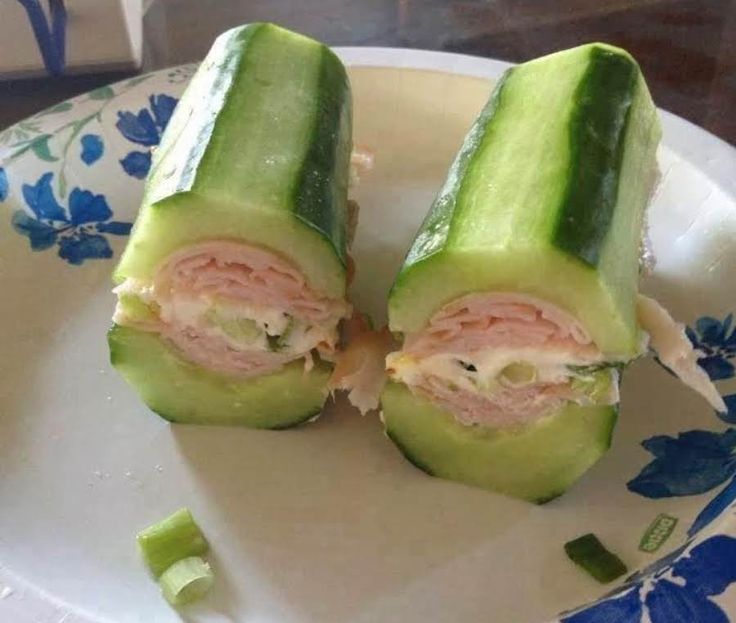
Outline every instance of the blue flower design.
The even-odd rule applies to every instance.
[[[736,357],[736,328],[732,328],[733,314],[728,314],[722,322],[713,317],[705,316],[698,319],[694,329],[689,327],[685,330],[694,347],[706,355],[699,360],[699,364],[708,374],[711,380],[715,381],[733,377],[736,372],[733,364],[730,360]]]
[[[95,163],[103,155],[104,149],[104,144],[102,138],[96,134],[86,134],[80,138],[80,142],[82,147],[81,156],[82,161],[89,166]]]
[[[125,172],[129,175],[139,179],[144,179],[150,170],[151,162],[151,152],[130,151],[120,162]]]
[[[627,483],[628,490],[649,498],[658,498],[693,495],[706,492],[726,481],[736,470],[736,429],[730,428],[722,433],[698,430],[689,431],[679,434],[677,438],[662,435],[653,437],[642,442],[642,446],[656,458],[643,468],[639,475]]]
[[[562,623],[642,623],[645,605],[651,623],[671,623],[675,621],[689,621],[701,623],[728,623],[728,616],[712,598],[721,594],[736,581],[736,539],[725,535],[716,535],[704,541],[652,576],[649,582],[641,581],[627,585],[611,596],[570,615],[566,615],[561,619]]]
[[[731,484],[706,505],[689,530],[689,534],[693,535],[717,517],[736,496],[736,429],[730,428],[721,433],[699,430],[686,431],[675,438],[667,436],[656,436],[642,441],[642,446],[654,455],[654,459],[642,469],[639,475],[628,482],[627,486],[630,491],[649,498],[660,498],[701,494],[717,487],[732,478]],[[731,360],[736,356],[736,329],[733,325],[733,315],[729,314],[722,321],[709,316],[700,317],[693,328],[686,328],[686,332],[693,346],[705,355],[698,362],[713,381],[723,380],[734,376],[734,365]],[[718,417],[730,424],[736,424],[736,393],[723,396],[727,409],[727,413],[717,413]]]
[[[164,131],[178,102],[176,98],[163,94],[149,96],[149,107],[141,109],[136,113],[128,111],[119,111],[116,126],[126,139],[141,146],[149,148],[144,151],[134,150],[128,153],[120,162],[127,175],[142,179],[147,175],[151,165],[151,159],[150,148],[159,144]]]
[[[698,515],[688,531],[688,536],[693,536],[701,530],[712,523],[716,519],[733,503],[736,501],[736,477],[734,477],[727,486],[706,505]]]
[[[723,413],[717,412],[718,417],[724,421],[730,424],[736,424],[736,394],[722,396],[727,408],[727,412]]]
[[[8,195],[8,189],[9,187],[8,182],[7,175],[3,167],[0,167],[0,201],[5,201]]]
[[[113,214],[104,196],[76,187],[70,192],[68,210],[58,203],[51,186],[54,173],[48,172],[41,176],[35,184],[24,184],[21,189],[24,200],[33,215],[21,210],[15,211],[12,217],[12,224],[15,230],[28,238],[32,250],[39,251],[58,245],[58,255],[71,264],[79,265],[88,259],[102,259],[112,257],[112,250],[104,234],[121,235],[129,234],[132,224],[127,222],[111,221]]]

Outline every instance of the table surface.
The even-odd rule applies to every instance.
[[[657,104],[705,128],[729,142],[736,145],[736,0],[455,0],[218,0],[210,3],[199,0],[154,0],[144,18],[144,71],[202,59],[216,34],[230,27],[252,21],[273,21],[320,39],[332,45],[409,47],[466,53],[517,62],[592,40],[608,42],[626,48],[640,61]],[[56,102],[129,75],[110,73],[52,79],[0,82],[0,129]]]

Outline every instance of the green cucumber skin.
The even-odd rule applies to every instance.
[[[457,215],[461,189],[469,168],[475,163],[487,131],[501,100],[506,82],[514,70],[513,68],[506,71],[497,84],[490,98],[469,130],[459,151],[449,170],[446,182],[430,209],[417,234],[407,254],[404,264],[395,281],[391,293],[398,289],[402,279],[412,266],[442,252],[450,243],[451,230]]]
[[[271,24],[257,23],[231,30],[219,36],[180,101],[154,157],[139,216],[114,278],[118,283],[128,277],[149,280],[162,260],[175,249],[209,238],[232,238],[266,246],[287,256],[303,269],[312,286],[331,296],[343,296],[347,248],[347,200],[352,134],[352,101],[348,77],[340,60],[324,45]]]
[[[347,261],[347,232],[348,214],[347,209],[348,177],[345,173],[351,156],[351,142],[344,139],[351,136],[352,120],[351,94],[347,76],[343,65],[331,50],[323,46],[321,50],[317,108],[313,136],[301,171],[293,192],[293,201],[295,214],[330,240],[341,262],[345,265]],[[344,175],[333,175],[336,170],[342,171]]]
[[[233,29],[222,35],[223,59],[214,70],[213,97],[222,107],[213,124],[204,116],[197,128],[188,132],[196,133],[198,139],[187,154],[176,154],[187,163],[175,188],[175,192],[190,191],[205,196],[210,192],[217,191],[247,196],[259,172],[243,176],[243,181],[233,187],[233,180],[240,166],[239,157],[245,137],[233,131],[235,123],[232,117],[247,115],[248,99],[253,101],[253,117],[278,111],[278,99],[289,96],[279,91],[269,94],[270,78],[263,67],[262,58],[274,52],[274,46],[289,45],[290,33],[272,24],[258,23]],[[348,166],[351,149],[351,94],[346,72],[340,60],[326,46],[318,45],[304,54],[314,56],[316,101],[312,127],[300,168],[287,179],[288,197],[281,208],[293,211],[296,216],[328,239],[342,262],[346,262],[346,209],[348,182]],[[267,188],[258,194],[261,199],[280,190],[274,187],[284,181],[279,179],[270,182]],[[295,47],[287,53],[295,54],[300,51]],[[246,88],[239,86],[238,81],[247,82]],[[165,161],[156,166],[166,167]]]
[[[294,427],[311,420],[320,413],[328,393],[326,387],[332,367],[320,361],[309,373],[304,371],[303,362],[292,362],[279,371],[263,376],[241,379],[205,369],[182,358],[176,350],[156,334],[114,324],[107,334],[111,363],[121,375],[137,392],[152,412],[173,423],[209,425],[235,425],[261,429],[282,430]]]
[[[505,73],[467,136],[428,215],[419,230],[394,283],[389,300],[389,323],[392,330],[403,332],[419,331],[438,308],[455,298],[478,290],[519,291],[550,300],[579,317],[603,351],[613,359],[633,357],[640,348],[640,334],[635,315],[634,299],[638,286],[638,253],[644,211],[656,170],[656,147],[661,133],[655,107],[636,63],[626,52],[603,44],[589,44],[515,67]]]
[[[637,86],[638,69],[632,58],[594,47],[591,51],[591,60],[574,96],[579,104],[570,121],[571,172],[568,178],[567,187],[558,212],[559,216],[552,238],[553,244],[569,254],[594,267],[598,265],[604,241],[609,231],[616,203],[630,109]]]
[[[554,245],[590,265],[596,265],[610,222],[616,199],[618,179],[630,105],[637,86],[637,66],[631,58],[594,45],[587,50],[589,64],[573,95],[576,102],[569,124],[569,139],[572,155],[569,165],[571,170],[558,206],[548,208],[558,216],[548,235]],[[454,231],[470,224],[474,207],[464,202],[474,168],[481,168],[495,163],[485,161],[485,144],[493,142],[496,125],[503,121],[499,113],[514,103],[506,103],[507,88],[521,68],[517,66],[505,71],[486,105],[472,126],[448,175],[448,182],[433,205],[408,254],[405,267],[452,246]],[[609,92],[609,81],[614,88]]]
[[[400,437],[392,432],[390,428],[385,428],[384,431],[389,440],[394,444],[409,463],[426,474],[433,477],[440,477],[432,471],[428,464],[423,461],[417,456],[412,451],[408,446],[403,443]]]
[[[569,405],[535,423],[514,430],[500,431],[488,428],[466,426],[457,422],[452,415],[424,398],[415,395],[402,383],[388,382],[382,396],[382,417],[387,435],[409,462],[430,476],[452,480],[542,505],[560,496],[600,459],[610,446],[618,412],[615,407],[581,407]]]

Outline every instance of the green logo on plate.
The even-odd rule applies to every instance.
[[[659,514],[649,526],[645,532],[639,544],[639,550],[644,552],[651,553],[656,552],[666,541],[672,533],[678,522],[678,518],[665,514]]]

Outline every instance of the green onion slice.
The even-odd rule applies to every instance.
[[[173,606],[182,606],[202,598],[212,587],[214,579],[210,566],[198,556],[191,556],[178,561],[165,570],[159,579],[159,583],[163,596]]]
[[[202,532],[188,509],[183,508],[159,522],[141,531],[137,536],[137,540],[142,556],[153,574],[157,578],[176,562],[189,557],[203,555],[208,549],[208,544]]]
[[[608,583],[627,573],[627,568],[620,558],[607,549],[594,534],[586,534],[563,545],[569,558],[598,581],[602,583]]]

